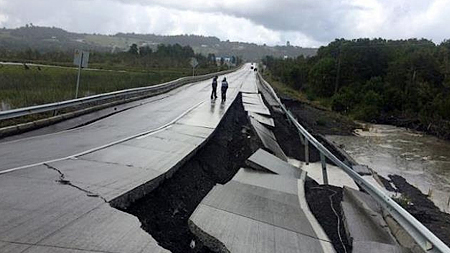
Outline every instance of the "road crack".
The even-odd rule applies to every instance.
[[[49,169],[58,172],[59,176],[59,179],[55,181],[63,185],[67,185],[79,190],[85,193],[89,197],[96,197],[102,199],[105,203],[109,203],[108,202],[105,198],[98,194],[82,188],[78,186],[73,184],[71,181],[66,179],[64,173],[60,170],[55,167],[50,165],[46,163],[42,164],[44,165]]]

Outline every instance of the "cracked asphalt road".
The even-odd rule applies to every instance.
[[[210,80],[183,86],[182,87],[168,93],[159,96],[166,96],[163,99],[136,107],[132,109],[111,116],[82,127],[76,129],[38,136],[0,143],[0,172],[10,169],[33,164],[37,164],[74,155],[139,133],[160,127],[170,122],[187,110],[202,101],[209,101],[210,91]],[[242,79],[250,73],[244,69],[226,75],[230,83],[237,82],[242,82]]]

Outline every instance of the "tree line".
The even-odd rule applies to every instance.
[[[196,54],[190,46],[182,46],[178,44],[159,44],[155,50],[148,46],[142,46],[140,47],[136,44],[132,44],[128,50],[113,53],[97,51],[91,51],[89,61],[92,66],[103,68],[131,68],[135,69],[156,68],[191,68],[189,63],[191,58],[195,57],[199,64],[196,68],[217,68],[216,61],[216,57],[213,53],[206,56],[200,54]],[[42,52],[38,50],[30,48],[25,50],[7,50],[0,47],[0,61],[11,61],[22,62],[26,61],[68,65],[72,64],[74,52],[70,50],[62,51],[57,50],[48,52]],[[240,64],[242,60],[238,57],[232,57],[236,64]]]
[[[356,119],[380,123],[387,123],[417,128],[448,138],[450,137],[450,70],[449,61],[450,41],[445,41],[438,45],[426,39],[393,40],[377,39],[361,39],[353,40],[337,39],[327,45],[319,48],[316,56],[306,58],[302,57],[284,59],[267,56],[263,60],[272,76],[289,86],[302,91],[312,100],[319,99],[328,101],[331,107],[335,111],[352,116]]]

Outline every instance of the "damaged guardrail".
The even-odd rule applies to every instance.
[[[191,82],[198,81],[202,81],[211,78],[216,75],[220,75],[227,74],[236,70],[236,69],[192,77],[184,77],[161,84],[145,87],[141,87],[107,93],[76,99],[59,102],[16,109],[4,111],[0,111],[0,120],[12,119],[15,118],[34,114],[60,110],[66,108],[76,106],[85,105],[90,103],[113,99],[117,99],[132,96],[137,96],[148,92],[170,90]]]
[[[450,253],[450,248],[437,237],[421,223],[387,195],[377,188],[368,182],[348,165],[343,162],[324,146],[314,137],[300,124],[297,121],[290,111],[286,109],[284,105],[278,97],[269,83],[263,79],[261,75],[258,72],[258,77],[261,83],[269,90],[273,97],[278,103],[289,119],[297,129],[303,138],[303,142],[305,145],[305,151],[307,156],[309,142],[319,151],[321,157],[324,180],[326,183],[326,168],[324,167],[325,157],[326,157],[348,174],[354,181],[380,204],[383,208],[389,212],[392,216],[410,235],[425,252]]]

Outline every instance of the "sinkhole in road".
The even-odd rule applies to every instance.
[[[137,217],[142,224],[143,229],[149,233],[161,246],[173,252],[212,252],[203,245],[190,230],[188,226],[188,218],[216,183],[223,184],[230,180],[244,164],[246,159],[260,147],[261,143],[251,129],[245,112],[243,108],[240,94],[233,103],[209,141],[189,160],[174,173],[172,177],[164,181],[155,189],[123,210]],[[191,242],[195,240],[195,247],[191,248]]]

